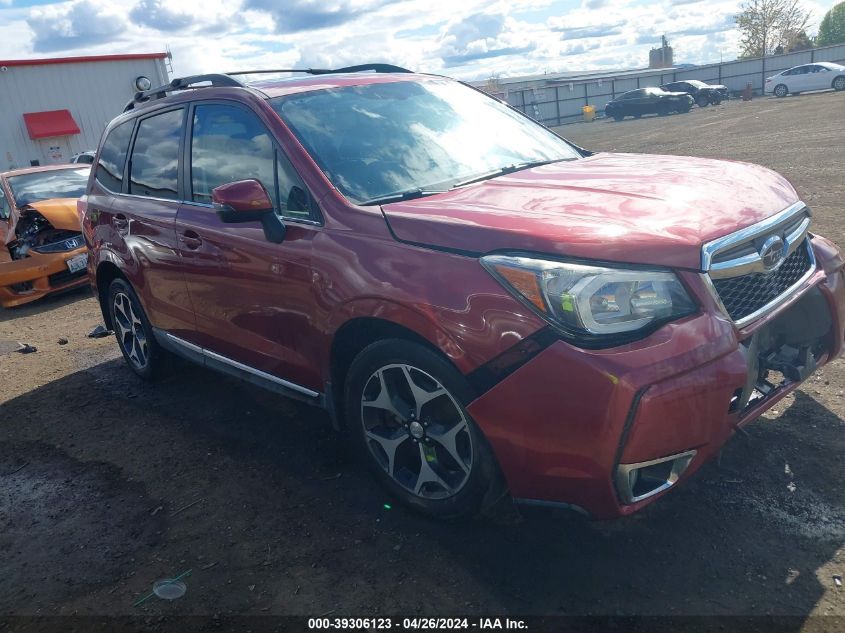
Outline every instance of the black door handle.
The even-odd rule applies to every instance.
[[[185,230],[179,237],[179,239],[184,245],[187,249],[194,250],[198,249],[202,244],[202,240],[199,235],[195,232],[191,230]]]

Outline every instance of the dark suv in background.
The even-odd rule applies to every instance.
[[[574,506],[598,518],[628,514],[659,497],[716,455],[733,433],[774,404],[842,350],[845,304],[842,258],[833,243],[809,232],[810,214],[786,179],[760,166],[686,157],[594,153],[578,148],[512,108],[460,82],[380,64],[244,83],[229,75],[196,76],[139,94],[105,131],[80,208],[89,255],[87,272],[128,365],[141,377],[154,378],[166,351],[324,408],[384,484],[408,505],[438,516],[467,516],[509,495],[520,502]],[[672,101],[688,110],[692,98],[678,94]]]
[[[662,85],[661,89],[671,92],[682,92],[691,96],[699,107],[705,107],[709,105],[719,105],[724,100],[729,99],[729,93],[727,87],[723,85],[713,85],[697,80],[683,80]]]

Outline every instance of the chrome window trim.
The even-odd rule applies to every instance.
[[[712,259],[717,253],[748,241],[757,236],[773,230],[777,226],[786,222],[792,217],[809,211],[804,203],[800,200],[782,211],[772,216],[729,235],[713,240],[703,245],[701,259],[701,268],[702,272],[708,272],[713,268]],[[791,242],[798,231],[794,231],[789,237]],[[809,220],[806,225],[809,227]]]
[[[165,333],[169,340],[194,352],[203,356],[217,361],[258,377],[262,379],[301,393],[313,398],[317,398],[320,394],[315,391],[244,364],[212,351],[201,347],[184,340],[169,333]]]
[[[324,222],[315,220],[295,218],[290,216],[286,216],[281,214],[277,214],[285,223],[289,222],[311,226],[317,226],[321,227],[324,226]],[[182,203],[180,204],[214,210],[214,204],[198,202],[190,200],[180,202]]]
[[[764,305],[754,312],[740,319],[733,322],[737,328],[741,328],[759,318],[768,312],[773,310],[782,304],[792,296],[816,271],[817,265],[813,249],[809,239],[805,239],[805,243],[807,250],[810,265],[806,273],[792,285],[770,302]],[[721,311],[730,319],[730,315],[722,302],[709,274],[701,274],[706,288],[716,302]]]

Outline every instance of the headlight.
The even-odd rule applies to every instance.
[[[575,336],[584,335],[590,338],[636,332],[690,314],[696,310],[696,306],[674,273],[661,270],[629,269],[560,262],[515,256],[492,255],[480,258],[482,265],[511,291],[541,314],[554,325]]]

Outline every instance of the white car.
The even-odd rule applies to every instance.
[[[92,150],[93,151],[87,151],[75,154],[70,158],[70,163],[76,163],[93,164],[96,152]]]
[[[789,69],[766,79],[765,88],[766,94],[773,94],[778,97],[784,97],[788,94],[797,94],[807,91],[833,89],[839,91],[845,90],[845,66],[828,62],[817,63],[800,65]]]

